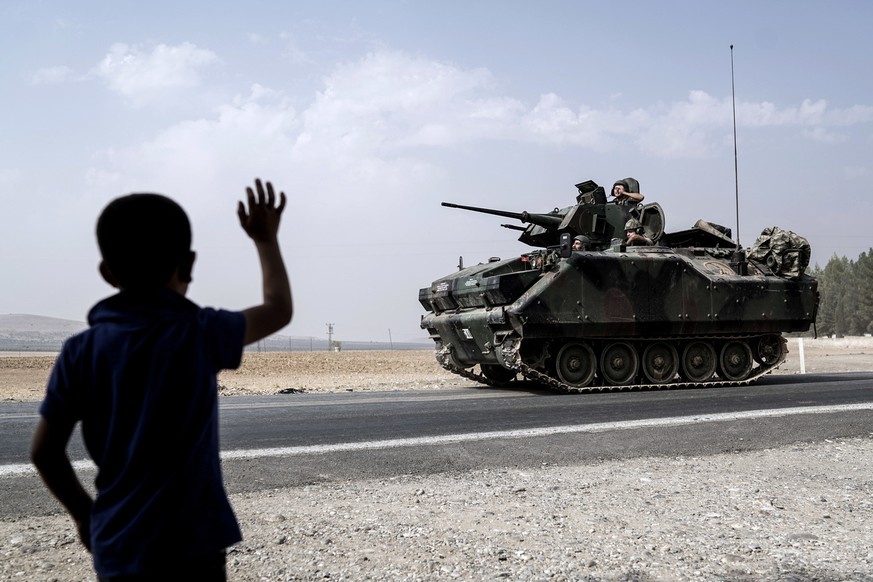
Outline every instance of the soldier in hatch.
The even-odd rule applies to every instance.
[[[650,246],[654,244],[652,240],[645,235],[641,223],[636,218],[630,218],[625,225],[626,236],[625,240],[625,244],[629,246]]]
[[[590,240],[587,236],[583,235],[578,235],[573,239],[572,250],[575,251],[585,251],[589,250],[589,246]]]
[[[622,205],[636,205],[644,200],[644,196],[639,192],[639,182],[633,178],[626,178],[615,182],[611,193],[614,198],[614,203]]]

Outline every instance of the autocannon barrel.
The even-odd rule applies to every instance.
[[[469,206],[462,205],[446,202],[442,202],[442,206],[467,210],[509,218],[513,218],[521,221],[525,223],[531,223],[549,229],[557,229],[563,221],[563,217],[555,214],[539,214],[524,212],[520,213],[500,210]]]

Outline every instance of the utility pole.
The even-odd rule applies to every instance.
[[[333,347],[333,342],[332,338],[334,330],[334,324],[332,323],[326,323],[326,324],[328,328],[328,351],[332,351]]]

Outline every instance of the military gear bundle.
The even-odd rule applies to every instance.
[[[766,264],[773,274],[782,277],[793,280],[799,279],[804,273],[809,263],[811,251],[810,246],[806,238],[802,237],[791,231],[774,226],[763,230],[761,234],[752,246],[748,256],[749,258]]]

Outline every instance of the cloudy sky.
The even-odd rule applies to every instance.
[[[203,305],[239,309],[260,301],[260,282],[255,250],[237,224],[235,205],[255,176],[270,180],[290,196],[280,236],[296,301],[295,319],[281,334],[325,338],[331,322],[338,340],[422,340],[418,289],[455,269],[460,255],[467,264],[526,251],[501,219],[440,207],[441,201],[541,212],[573,203],[576,183],[590,178],[605,186],[628,175],[637,178],[648,201],[662,204],[668,230],[683,230],[701,218],[736,228],[733,132],[731,116],[731,43],[735,68],[741,243],[748,247],[766,226],[784,227],[810,239],[814,262],[823,266],[834,254],[854,259],[873,245],[873,74],[873,3],[862,1],[609,2],[567,1],[261,1],[235,2],[4,0],[0,5],[2,116],[0,175],[4,221],[0,234],[0,313],[34,314],[83,321],[91,304],[113,292],[98,276],[94,223],[101,208],[115,196],[136,191],[162,192],[178,200],[191,216],[198,259],[189,298]]]

